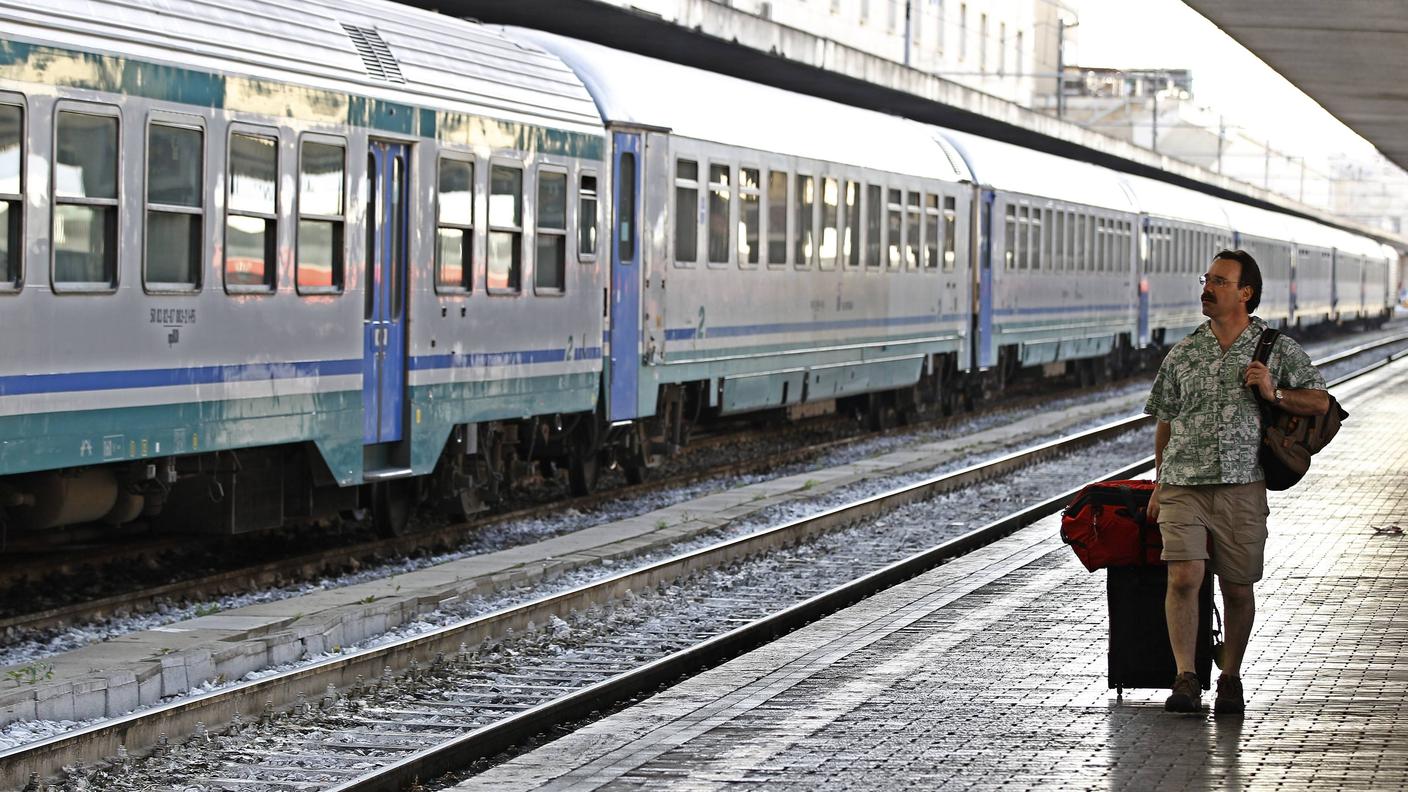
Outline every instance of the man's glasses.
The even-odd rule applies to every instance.
[[[1198,280],[1200,286],[1205,286],[1211,283],[1214,287],[1219,288],[1225,287],[1231,285],[1235,285],[1239,286],[1244,285],[1219,276],[1199,275]]]

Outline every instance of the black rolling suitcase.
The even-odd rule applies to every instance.
[[[1107,590],[1109,617],[1108,684],[1121,699],[1124,688],[1171,688],[1177,670],[1168,636],[1164,605],[1168,570],[1162,563],[1111,567],[1107,569]],[[1207,572],[1198,596],[1200,614],[1195,667],[1203,689],[1211,687],[1213,625],[1212,573]]]

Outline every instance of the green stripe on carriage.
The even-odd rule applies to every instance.
[[[122,94],[186,105],[345,125],[434,139],[442,128],[447,131],[437,139],[469,145],[486,143],[490,146],[596,160],[603,159],[605,148],[603,136],[463,114],[269,80],[221,74],[109,55],[0,38],[0,78],[42,85]]]
[[[360,450],[362,431],[362,393],[358,390],[299,395],[4,416],[0,420],[0,476],[49,469],[309,441],[317,441],[335,477],[344,482],[360,477]]]
[[[567,414],[589,412],[595,409],[600,388],[600,372],[583,372],[571,374],[482,382],[445,383],[413,386],[410,390],[411,410],[412,468],[418,474],[432,472],[450,433],[456,425],[495,420],[513,420],[535,415]]]

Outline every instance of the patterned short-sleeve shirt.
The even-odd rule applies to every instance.
[[[1224,354],[1207,321],[1173,347],[1162,362],[1144,411],[1171,424],[1171,435],[1163,453],[1159,481],[1175,485],[1240,484],[1264,479],[1258,458],[1262,416],[1253,389],[1244,386],[1245,372],[1251,363],[1259,337],[1267,324],[1256,316]],[[1325,381],[1303,349],[1284,333],[1278,337],[1267,364],[1279,388],[1326,390]]]

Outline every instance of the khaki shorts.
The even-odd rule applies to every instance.
[[[1267,526],[1268,509],[1265,481],[1251,483],[1186,486],[1164,484],[1159,487],[1159,524],[1164,546],[1162,557],[1165,561],[1196,560],[1210,559],[1210,567],[1214,574],[1231,583],[1252,584],[1262,579]]]

